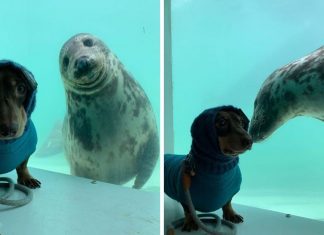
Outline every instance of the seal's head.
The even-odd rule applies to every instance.
[[[292,118],[297,115],[297,111],[296,107],[297,99],[295,94],[291,91],[289,87],[281,88],[276,88],[280,86],[271,80],[271,75],[270,78],[264,83],[257,96],[254,103],[254,112],[251,120],[251,124],[249,130],[250,135],[252,136],[253,142],[260,142],[264,140],[270,136],[273,132],[281,126],[288,120]]]
[[[63,46],[60,53],[59,62],[60,66],[60,70],[65,86],[77,92],[81,90],[94,89],[100,84],[105,76],[108,69],[109,64],[107,63],[109,54],[109,50],[103,42],[99,39],[89,34],[82,33],[84,34],[78,34],[69,39]]]
[[[37,84],[31,72],[29,71],[21,65],[12,61],[6,60],[0,60],[0,140],[7,140],[19,138],[24,133],[27,122],[35,108]]]

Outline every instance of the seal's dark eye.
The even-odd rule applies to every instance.
[[[26,86],[23,84],[18,84],[17,89],[16,87],[18,94],[23,95],[26,93]]]
[[[83,42],[84,46],[88,47],[92,47],[93,45],[93,40],[91,39],[85,39]]]
[[[69,64],[69,59],[66,55],[63,59],[63,70],[66,70]]]

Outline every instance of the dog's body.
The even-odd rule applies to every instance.
[[[190,192],[195,209],[202,212],[211,212],[223,207],[239,190],[242,178],[241,177],[241,173],[238,164],[238,160],[237,158],[226,166],[230,169],[222,173],[219,171],[202,167],[196,168],[194,177],[191,177],[191,183]],[[175,200],[179,200],[181,203],[186,204],[186,198],[183,190],[177,190],[183,188],[182,182],[183,170],[182,172],[183,163],[186,159],[186,155],[165,155],[164,166],[165,164],[165,174],[169,176],[165,182],[166,187],[170,190],[166,193]]]
[[[231,106],[222,106],[222,107],[206,110],[196,118],[191,128],[191,132],[193,140],[191,150],[188,156],[180,155],[165,155],[164,164],[165,180],[165,193],[182,204],[186,217],[183,230],[188,231],[198,228],[189,212],[188,204],[185,197],[183,179],[184,175],[189,176],[191,180],[189,189],[193,204],[196,210],[204,212],[210,212],[222,208],[224,218],[236,223],[242,222],[243,218],[234,211],[231,205],[231,198],[239,191],[242,178],[238,164],[239,160],[237,155],[252,147],[251,137],[247,134],[248,120],[242,111]]]
[[[35,97],[37,84],[30,72],[22,66],[14,62],[6,60],[0,60],[0,174],[6,173],[14,169],[16,169],[18,177],[18,183],[25,185],[31,188],[35,188],[40,186],[40,182],[31,176],[27,168],[28,157],[35,151],[37,142],[37,135],[36,130],[30,117],[35,105]]]

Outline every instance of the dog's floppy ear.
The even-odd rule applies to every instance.
[[[241,109],[237,109],[237,114],[241,116],[243,121],[243,128],[247,131],[248,131],[249,123],[250,122],[248,118],[243,112]]]
[[[36,100],[37,83],[32,73],[23,66],[13,61],[9,60],[0,60],[0,69],[8,69],[17,73],[20,77],[24,79],[28,87],[27,96],[27,98],[24,104],[25,110],[27,114],[28,118],[29,118],[34,109]]]

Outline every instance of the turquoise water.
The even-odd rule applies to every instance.
[[[194,118],[204,109],[225,104],[230,104],[242,108],[249,118],[252,118],[254,100],[261,85],[268,75],[278,68],[313,51],[324,44],[323,16],[324,2],[312,0],[308,1],[278,0],[269,1],[263,0],[242,1],[208,0],[197,1],[191,0],[172,0],[172,41],[173,65],[175,153],[188,153],[191,144],[190,127]],[[265,141],[254,145],[251,151],[247,152],[240,156],[240,165],[243,177],[243,181],[240,192],[233,198],[234,202],[306,217],[324,220],[324,134],[324,123],[318,120],[307,117],[298,117],[286,123]]]
[[[62,122],[66,110],[64,89],[60,77],[58,60],[61,47],[70,37],[78,33],[85,32],[95,35],[102,39],[118,57],[128,70],[141,85],[146,92],[152,104],[159,125],[159,45],[160,41],[159,30],[159,1],[146,1],[142,0],[136,1],[101,0],[87,1],[62,1],[43,1],[39,0],[25,1],[14,0],[12,1],[2,1],[1,6],[1,16],[0,27],[1,31],[0,44],[1,58],[11,59],[27,67],[34,74],[38,84],[37,105],[32,117],[38,132],[39,141],[37,147],[38,151],[44,144],[48,144],[48,138],[51,134],[56,123]],[[63,173],[69,173],[69,168],[62,152],[49,156],[43,156],[41,152],[37,152],[31,158],[29,166],[40,168]],[[159,163],[157,165],[153,175],[144,188],[150,190],[159,190]],[[60,141],[57,133],[49,140],[53,143]]]

